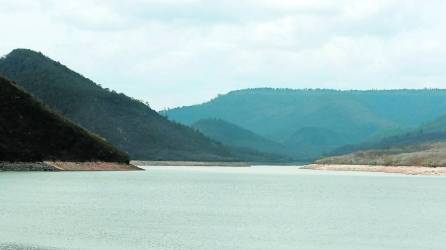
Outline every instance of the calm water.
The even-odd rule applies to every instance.
[[[0,249],[247,249],[343,249],[391,249],[446,249],[446,177],[418,177],[378,174],[321,172],[291,168],[258,167],[254,168],[202,168],[156,167],[144,172],[66,173],[0,173]]]

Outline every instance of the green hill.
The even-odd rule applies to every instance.
[[[365,142],[360,144],[352,145],[348,145],[338,148],[334,150],[330,153],[331,156],[346,154],[359,151],[374,150],[378,149],[383,150],[392,148],[412,146],[434,143],[439,142],[446,141],[446,116],[441,116],[433,121],[424,124],[415,129],[409,130],[404,131],[390,136],[384,137],[379,140],[374,140]]]
[[[79,74],[70,70],[65,66],[48,58],[40,53],[24,49],[16,49],[0,60],[0,74],[12,80],[41,100],[52,109],[85,128],[99,135],[118,148],[129,153],[131,159],[148,160],[187,160],[210,161],[227,161],[240,160],[241,155],[236,156],[228,149],[186,126],[171,122],[139,101],[116,92],[105,89]]]
[[[431,122],[426,123],[419,127],[418,130],[420,132],[428,133],[433,132],[446,132],[446,115],[443,115]]]
[[[273,141],[295,147],[294,153],[299,157],[310,158],[332,148],[348,144],[357,144],[390,130],[411,128],[442,115],[446,109],[446,90],[427,89],[419,90],[373,90],[365,91],[309,90],[272,89],[265,88],[261,89],[249,89],[229,92],[203,104],[166,110],[162,112],[171,120],[190,125],[202,119],[217,118],[235,124]],[[305,132],[311,132],[310,136],[302,134],[302,128]],[[294,136],[296,141],[292,141]]]
[[[424,124],[417,128],[410,131],[401,133],[397,135],[386,137],[380,140],[364,143],[357,145],[351,145],[342,147],[336,150],[331,153],[332,157],[319,160],[318,163],[327,164],[349,164],[382,165],[414,165],[435,167],[442,166],[446,166],[446,116],[443,116],[431,122]]]
[[[198,130],[205,135],[211,138],[224,144],[229,146],[241,148],[245,148],[267,153],[274,154],[282,155],[286,154],[286,148],[282,145],[262,137],[248,130],[231,123],[225,121],[220,119],[202,119],[192,125],[192,127]]]
[[[128,163],[130,158],[124,153],[115,149],[115,148],[99,137],[91,134],[82,128],[63,118],[51,111],[44,105],[22,89],[4,78],[0,77],[0,161],[17,162],[62,161],[80,162],[87,161],[94,161]]]
[[[350,141],[350,137],[346,134],[344,135],[331,130],[323,128],[306,127],[300,129],[287,138],[284,142],[284,145],[302,159],[311,161],[317,158],[321,155],[323,155],[342,145],[344,145]]]

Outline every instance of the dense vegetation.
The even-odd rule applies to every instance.
[[[446,109],[446,90],[429,89],[419,90],[343,91],[329,90],[251,89],[234,91],[216,98],[204,104],[167,110],[162,113],[174,122],[170,121],[149,108],[148,105],[119,93],[105,89],[79,74],[37,52],[20,48],[0,59],[0,74],[9,78],[41,100],[54,111],[98,135],[111,144],[128,153],[133,159],[148,160],[242,161],[270,162],[285,161],[311,161],[326,155],[337,155],[366,150],[376,150],[413,146],[441,141],[446,138],[446,116],[431,123],[426,122],[442,115]],[[412,129],[422,123],[427,123],[417,129]],[[194,126],[194,130],[185,125]]]
[[[309,127],[305,127],[300,129],[287,138],[283,142],[286,147],[288,151],[293,152],[300,156],[302,160],[307,161],[311,161],[318,158],[320,156],[326,154],[335,148],[341,145],[348,143],[351,139],[347,134],[341,134],[336,132],[329,129],[321,128]]]
[[[415,129],[395,134],[395,135],[385,137],[375,141],[375,140],[355,145],[349,145],[341,147],[331,152],[330,155],[340,155],[360,151],[372,150],[377,149],[383,150],[393,148],[404,147],[416,145],[420,145],[444,141],[446,141],[446,116],[442,116],[431,122],[424,124]]]
[[[446,166],[446,116],[442,116],[432,122],[426,123],[415,129],[390,136],[374,141],[364,143],[357,145],[351,145],[342,147],[332,152],[332,156],[318,161],[319,163],[328,164],[355,164],[378,165],[414,165],[435,167],[442,166]]]
[[[436,118],[444,113],[446,109],[446,90],[429,89],[419,90],[392,90],[348,91],[327,90],[321,89],[311,90],[265,89],[249,89],[230,92],[203,104],[167,110],[162,112],[171,120],[190,125],[202,119],[217,118],[238,125],[277,143],[283,144],[293,152],[294,156],[303,159],[316,158],[344,145],[361,143],[370,139],[378,140],[395,131],[403,130],[415,127],[422,123]]]
[[[260,156],[258,153],[251,152],[247,154],[227,148],[196,131],[183,125],[171,122],[139,101],[116,92],[105,89],[79,74],[72,71],[63,65],[50,59],[39,53],[24,49],[16,49],[0,60],[0,74],[14,80],[19,85],[37,97],[54,110],[85,128],[99,135],[118,148],[129,153],[132,159],[149,160],[184,160],[217,161],[252,160]]]
[[[234,147],[255,150],[261,152],[269,153],[273,154],[282,155],[286,154],[286,147],[280,144],[267,139],[252,132],[236,125],[219,119],[202,119],[192,125],[192,127],[198,130],[205,135],[226,145]],[[283,159],[288,158],[286,157],[282,157]]]
[[[101,138],[91,134],[78,126],[51,111],[40,102],[19,87],[0,76],[0,161],[15,161],[30,162],[50,160],[63,161],[73,161],[77,162],[84,161],[125,162],[129,161],[127,154],[117,150]]]

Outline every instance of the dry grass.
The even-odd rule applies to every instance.
[[[438,167],[434,168],[430,167],[410,166],[381,166],[375,165],[377,166],[365,165],[340,165],[332,164],[334,165],[315,164],[311,164],[313,165],[308,165],[303,168],[306,169],[318,170],[335,171],[348,171],[371,172],[376,172],[389,173],[411,175],[416,175],[439,176],[446,176],[446,167]]]
[[[60,171],[123,171],[142,170],[142,169],[133,165],[129,164],[122,163],[100,162],[45,162],[45,164],[54,168]]]
[[[369,165],[392,166],[413,166],[436,167],[446,167],[446,143],[436,143],[432,144],[427,144],[414,147],[398,148],[394,148],[386,150],[376,150],[364,151],[346,155],[322,159],[316,162],[318,164],[329,164],[352,165]]]

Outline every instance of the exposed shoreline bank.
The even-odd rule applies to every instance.
[[[131,164],[138,166],[181,166],[190,167],[194,166],[199,167],[250,167],[251,165],[250,163],[242,162],[215,162],[195,161],[131,161]]]
[[[143,169],[131,164],[122,163],[104,162],[54,162],[46,161],[44,162],[0,162],[0,171],[49,171],[53,172],[62,171],[134,171],[143,170]]]
[[[169,166],[182,167],[180,166],[189,167],[241,167],[262,166],[266,165],[269,166],[302,166],[307,163],[287,162],[280,163],[276,162],[217,162],[195,161],[141,161],[135,160],[130,163],[136,166]]]
[[[436,176],[446,176],[446,167],[433,167],[411,166],[394,166],[372,165],[352,165],[330,164],[311,164],[303,167],[302,169],[320,170],[331,171],[347,171],[370,172],[390,173],[394,174],[415,175]]]

